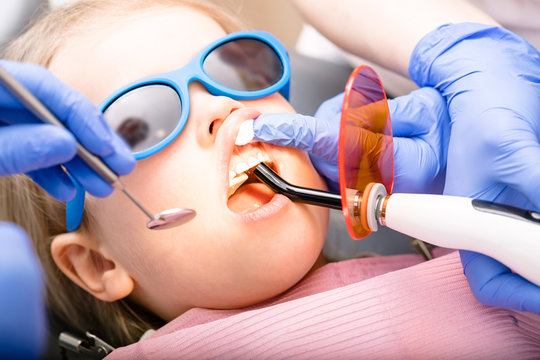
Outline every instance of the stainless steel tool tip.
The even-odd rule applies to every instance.
[[[154,219],[147,221],[147,228],[153,230],[162,230],[175,227],[183,224],[189,221],[195,217],[196,213],[193,209],[177,208],[173,208],[161,212],[155,215]]]

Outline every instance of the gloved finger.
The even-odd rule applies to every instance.
[[[329,119],[320,119],[313,117],[299,114],[289,113],[267,113],[259,116],[253,123],[254,137],[257,140],[267,142],[275,145],[292,147],[303,151],[307,151],[331,161],[337,161],[337,146],[339,134],[339,118],[336,122]]]
[[[23,124],[40,123],[40,120],[26,109],[22,109],[4,108],[0,107],[0,125]]]
[[[445,101],[437,91],[431,88],[422,88],[412,92],[408,95],[399,97],[388,101],[392,123],[394,139],[393,143],[394,147],[395,184],[394,192],[423,193],[440,193],[443,187],[444,179],[442,175],[446,166],[446,161],[449,137],[449,118]]]
[[[119,137],[115,137],[105,121],[100,111],[83,95],[67,86],[46,69],[36,65],[19,63],[5,60],[1,60],[0,65],[8,71],[42,102],[54,114],[62,121],[85,147],[91,152],[99,156],[108,156],[117,148],[123,146],[127,148],[126,144],[121,141]],[[0,106],[21,109],[25,109],[10,93],[0,87]]]
[[[537,137],[532,132],[520,132],[520,139],[516,139],[509,145],[506,137],[500,140],[505,142],[500,148],[499,153],[505,151],[505,156],[498,159],[499,163],[496,174],[500,182],[508,185],[522,194],[534,205],[536,209],[540,209],[540,169],[540,144]]]
[[[340,119],[342,110],[345,93],[341,93],[323,102],[318,108],[313,117],[319,118],[328,119]]]
[[[447,135],[449,127],[449,117],[446,102],[439,92],[433,88],[425,87],[413,91],[409,94],[388,100],[388,104],[392,123],[393,137],[416,137],[432,133],[439,138]],[[442,131],[435,131],[438,127]]]
[[[413,193],[441,193],[443,188],[443,182],[438,181],[444,171],[439,158],[431,146],[427,142],[420,139],[401,137],[396,137],[393,139],[394,153],[394,192]]]
[[[42,168],[46,168],[66,162],[73,158],[76,153],[76,142],[72,135],[67,131],[52,125],[44,124],[23,124],[25,125],[5,126],[0,127],[0,176],[20,173],[24,173]]]
[[[526,209],[540,211],[540,208],[535,207],[535,205],[530,202],[521,192],[515,190],[509,186],[504,184],[497,184],[492,186],[487,187],[484,191],[477,192],[478,195],[470,196],[475,198],[484,199],[500,203],[507,204],[521,208]]]
[[[27,175],[31,177],[33,181],[37,183],[41,187],[49,194],[60,201],[67,201],[72,199],[75,195],[75,187],[67,174],[58,166],[54,166],[52,167],[28,172]]]
[[[343,92],[323,102],[315,112],[314,117],[323,121],[321,124],[321,129],[319,138],[327,141],[317,141],[318,146],[314,148],[313,153],[332,162],[337,163],[337,152],[339,139],[341,120],[342,110],[345,93]]]
[[[333,192],[339,192],[339,172],[338,167],[336,162],[330,161],[313,154],[314,153],[308,153],[311,161],[315,167],[318,173],[324,177],[327,184],[329,190]]]
[[[29,239],[22,229],[13,224],[2,222],[0,226],[0,242],[2,249],[0,253],[0,303],[2,307],[2,314],[0,324],[0,332],[3,336],[0,340],[0,347],[3,351],[1,357],[10,358],[20,358],[15,355],[25,354],[24,358],[35,359],[39,358],[46,344],[47,324],[44,283],[39,262],[33,250]],[[17,348],[16,354],[9,351]]]
[[[5,270],[18,268],[27,270],[32,273],[32,276],[37,283],[41,283],[41,272],[39,264],[32,248],[31,243],[23,229],[14,224],[6,222],[0,222],[0,229],[2,244],[2,250],[0,254],[2,258],[0,265]],[[12,280],[17,281],[17,279]]]
[[[463,265],[464,273],[467,278],[473,293],[480,302],[486,305],[499,306],[521,311],[528,311],[533,313],[540,314],[540,288],[517,274],[511,272],[509,268],[494,259],[478,253],[468,251],[460,250],[461,261]]]
[[[126,146],[124,146],[123,141],[116,133],[112,135],[116,140],[112,142],[113,148],[114,151],[110,155],[102,157],[102,160],[118,175],[126,175],[130,173],[134,169],[136,165],[136,161],[132,154],[131,150]]]
[[[64,164],[70,175],[74,177],[87,192],[92,195],[98,197],[105,197],[111,194],[113,190],[112,186],[97,174],[77,156],[70,161]]]

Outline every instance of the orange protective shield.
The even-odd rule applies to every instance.
[[[361,239],[371,233],[366,220],[365,211],[362,207],[362,196],[369,183],[382,183],[390,195],[394,180],[394,163],[391,121],[385,92],[378,76],[372,68],[364,64],[356,68],[350,76],[346,87],[341,120],[338,158],[340,186],[343,212],[350,236],[356,239]]]

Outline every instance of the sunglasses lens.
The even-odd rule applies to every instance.
[[[283,65],[277,53],[266,43],[255,39],[235,39],[220,45],[209,53],[205,59],[203,65],[203,69],[212,79],[220,84],[232,89],[240,91],[253,91],[267,88],[279,81],[283,74]]]
[[[342,111],[338,157],[339,165],[340,190],[342,197],[344,217],[351,237],[358,239],[365,237],[371,232],[366,220],[358,212],[358,205],[362,195],[369,183],[382,183],[386,188],[387,193],[391,193],[394,179],[394,164],[392,130],[386,95],[377,74],[369,66],[360,66],[354,70],[350,77],[345,90],[345,96]]]
[[[131,148],[133,152],[137,152],[145,150],[157,144],[172,132],[178,124],[180,118],[182,107],[180,98],[174,89],[166,85],[156,84],[151,85],[142,86],[127,92],[112,102],[104,111],[105,118],[109,126],[124,139]]]

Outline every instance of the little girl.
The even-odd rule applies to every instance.
[[[326,266],[321,251],[328,223],[328,210],[293,202],[249,178],[245,171],[263,160],[293,184],[325,190],[325,185],[304,152],[255,142],[242,146],[234,144],[241,124],[265,112],[294,112],[282,94],[287,94],[289,68],[285,52],[272,36],[258,32],[234,33],[242,28],[234,19],[211,5],[187,0],[82,1],[44,16],[6,50],[5,58],[41,64],[103,109],[110,126],[121,134],[138,158],[136,171],[123,178],[128,189],[150,209],[194,208],[198,215],[185,225],[163,231],[146,230],[144,216],[120,193],[101,200],[82,193],[83,219],[67,231],[64,204],[54,200],[24,176],[2,179],[0,208],[8,220],[22,225],[32,238],[46,275],[50,312],[77,331],[89,331],[115,346],[134,344],[146,330],[162,327],[153,337],[113,353],[111,357],[195,358],[208,357],[253,358],[266,357],[438,357],[495,357],[508,354],[521,359],[540,350],[538,317],[479,305],[470,294],[455,254],[422,265],[377,277],[372,277],[419,263],[415,256],[361,259]],[[488,346],[478,347],[479,338]]]

